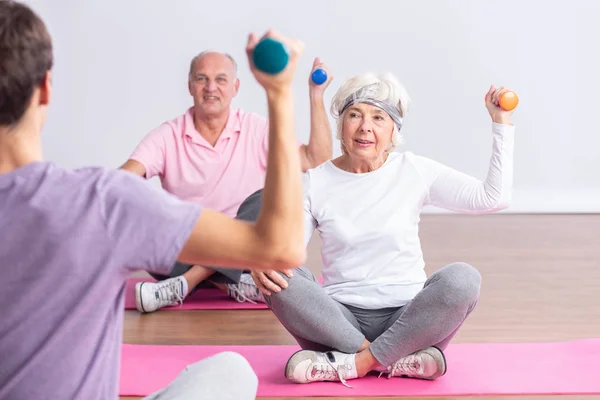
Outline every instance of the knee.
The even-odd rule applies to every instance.
[[[212,356],[213,361],[219,364],[226,365],[234,369],[239,372],[250,372],[254,374],[252,368],[246,358],[240,354],[232,351],[223,351],[225,352],[218,353]]]
[[[314,276],[305,266],[302,266],[292,270],[292,277],[289,277],[282,272],[278,272],[282,278],[286,281],[288,286],[282,290],[278,293],[274,293],[274,295],[278,295],[285,294],[288,289],[292,288],[296,288],[310,282],[317,282]]]
[[[457,262],[447,266],[439,271],[441,279],[444,285],[444,291],[452,302],[465,303],[471,303],[476,300],[479,296],[481,285],[481,276],[478,270],[469,264],[462,262]]]
[[[305,290],[307,284],[318,283],[313,274],[304,266],[292,270],[292,276],[291,278],[281,272],[278,272],[283,279],[287,282],[287,287],[278,292],[271,291],[271,295],[265,296],[265,302],[270,308],[274,299],[285,302],[289,298],[295,298],[294,294]]]
[[[252,367],[245,357],[244,357],[238,353],[230,351],[224,351],[226,352],[219,353],[211,357],[215,365],[220,365],[225,366],[230,376],[235,377],[236,385],[244,385],[244,392],[256,392],[258,385],[258,378]]]

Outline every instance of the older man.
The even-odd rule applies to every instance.
[[[230,55],[206,50],[192,59],[187,83],[194,103],[185,113],[174,119],[163,123],[146,135],[122,168],[149,179],[158,175],[164,189],[182,199],[200,203],[207,207],[245,221],[256,221],[261,205],[261,194],[266,172],[269,121],[260,115],[231,107],[231,102],[238,92],[240,83],[236,62]],[[136,287],[136,307],[141,312],[153,312],[163,307],[180,302],[197,287],[206,285],[216,286],[237,301],[261,302],[265,300],[249,274],[239,270],[185,264],[177,262],[168,276],[152,275],[158,279],[158,283],[139,283]],[[332,157],[332,139],[323,105],[323,93],[333,77],[329,76],[324,84],[316,85],[309,80],[311,111],[311,132],[308,144],[299,144],[302,171],[316,167]],[[313,69],[326,68],[319,59],[315,59]]]

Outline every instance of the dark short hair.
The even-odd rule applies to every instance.
[[[12,125],[20,120],[30,103],[35,88],[41,85],[46,74],[53,66],[53,55],[51,38],[44,23],[35,12],[25,5],[13,0],[0,0],[0,126],[7,126]]]

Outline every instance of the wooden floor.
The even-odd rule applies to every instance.
[[[600,337],[600,215],[516,215],[499,214],[486,216],[424,215],[421,225],[421,237],[428,274],[453,261],[464,261],[478,268],[483,278],[480,303],[456,336],[453,342],[516,342],[559,341],[584,338]],[[131,311],[126,311],[124,329],[124,342],[135,344],[211,344],[234,345],[273,344],[295,344],[293,339],[268,310],[242,310],[238,311],[165,311],[144,315]],[[316,234],[309,246],[309,267],[319,276],[320,272],[320,242]],[[600,396],[530,396],[522,399],[600,399]],[[455,399],[460,397],[432,397],[428,399]],[[484,397],[489,400],[509,397]],[[376,398],[361,397],[356,399],[364,400]]]

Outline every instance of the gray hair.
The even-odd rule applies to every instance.
[[[190,63],[189,71],[188,76],[191,77],[192,73],[193,73],[195,64],[198,59],[207,54],[211,54],[212,53],[224,55],[226,57],[230,59],[233,64],[236,78],[238,71],[238,67],[237,63],[233,57],[228,53],[226,53],[210,50],[205,50],[193,57]]]
[[[392,73],[388,73],[377,75],[370,73],[366,73],[348,79],[337,91],[332,101],[331,108],[331,113],[333,117],[337,119],[337,137],[340,141],[343,125],[343,117],[349,105],[357,103],[366,103],[379,107],[389,114],[394,122],[394,129],[391,142],[392,149],[402,143],[404,138],[399,134],[411,100],[405,88]]]

